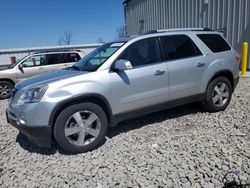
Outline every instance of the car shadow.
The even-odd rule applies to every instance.
[[[24,135],[20,133],[19,133],[16,138],[16,142],[19,143],[19,144],[23,149],[28,151],[32,153],[35,153],[45,155],[54,155],[57,151],[57,149],[55,145],[54,146],[53,144],[51,149],[47,148],[42,148],[35,145],[30,142],[28,138]]]
[[[116,126],[114,127],[110,127],[108,130],[107,136],[108,138],[112,138],[122,133],[125,133],[130,131],[135,130],[148,125],[165,121],[166,120],[180,117],[191,114],[195,114],[199,112],[204,112],[204,111],[198,104],[195,103],[173,108],[166,110],[161,111],[137,118],[125,121],[120,123]]]
[[[151,124],[156,123],[162,122],[168,119],[178,118],[179,117],[191,114],[195,114],[199,112],[203,112],[203,109],[201,108],[197,104],[193,103],[188,105],[178,107],[169,109],[167,110],[161,111],[144,116],[121,122],[117,126],[113,127],[109,127],[107,134],[107,137],[111,139],[116,136],[120,134],[135,130],[140,128]],[[59,153],[63,155],[73,155],[73,153],[69,153],[65,152],[53,142],[52,147],[51,149],[39,147],[31,143],[26,136],[20,133],[19,133],[16,138],[16,142],[24,149],[32,153],[35,153],[45,155],[53,155],[58,152]],[[105,144],[106,138],[101,145]]]

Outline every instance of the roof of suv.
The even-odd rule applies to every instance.
[[[38,54],[50,54],[65,53],[80,53],[83,51],[74,50],[76,51],[44,51],[32,53],[31,55]]]
[[[206,28],[173,28],[175,29],[170,29],[152,30],[147,32],[141,35],[134,35],[123,38],[117,39],[112,42],[127,42],[135,38],[141,38],[157,36],[159,35],[159,36],[163,35],[167,33],[175,34],[179,33],[178,34],[197,33],[195,34],[208,33],[212,33],[221,34],[223,33]]]

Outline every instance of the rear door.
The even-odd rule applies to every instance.
[[[77,53],[67,53],[67,60],[64,64],[64,67],[69,67],[73,65],[73,64],[81,59],[80,55]]]
[[[165,64],[161,62],[160,52],[157,38],[153,38],[149,39],[145,39],[134,43],[125,50],[117,60],[122,59],[129,60],[134,68],[127,70],[119,72],[111,72],[112,95],[113,101],[114,110],[113,114],[121,114],[130,111],[161,103],[168,100],[168,82],[166,66]]]
[[[81,59],[79,55],[80,54],[74,53],[69,53],[65,52],[67,53],[59,53],[47,54],[46,57],[47,58],[46,65],[46,70],[44,71],[48,72],[51,71],[58,70],[72,66],[74,63]]]
[[[46,54],[46,62],[45,71],[48,72],[56,70],[59,70],[65,68],[65,63],[68,62],[68,58],[66,53],[55,53],[51,54]]]
[[[18,69],[17,67],[17,74],[16,72],[17,81],[20,81],[26,78],[43,73],[45,72],[44,61],[45,63],[46,59],[45,55],[34,55],[25,60],[21,63],[22,67],[22,69]]]
[[[184,35],[171,35],[169,36],[165,36],[161,37],[161,40],[165,54],[165,56],[168,72],[169,70],[169,89],[170,91],[169,96],[169,100],[172,100],[198,94],[201,86],[202,76],[206,70],[207,64],[206,60],[201,52],[193,41],[188,36]]]

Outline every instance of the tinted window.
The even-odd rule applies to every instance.
[[[119,58],[120,59],[122,59],[129,60],[134,68],[134,66],[139,66],[148,64],[155,63],[160,61],[159,49],[157,43],[158,42],[154,39],[145,39],[147,40],[140,41],[133,44],[127,48]]]
[[[170,36],[165,36],[161,38],[163,45],[164,52],[167,60],[172,60],[176,59],[192,57],[194,56],[201,55],[202,53],[190,38],[184,35],[174,35]]]
[[[220,35],[216,34],[198,34],[197,36],[209,47],[211,51],[217,53],[215,52],[219,52],[231,50],[231,48],[227,43]]]
[[[58,64],[62,63],[66,63],[68,62],[68,58],[66,53],[62,53],[58,54],[50,54],[46,55],[47,61],[46,60],[46,65]]]
[[[82,58],[78,55],[80,54],[74,53],[69,53],[67,54],[68,58],[68,62],[76,62],[80,60]]]
[[[40,66],[44,65],[45,61],[46,61],[46,57],[43,55],[38,55],[30,57],[22,63],[23,67],[29,67]]]

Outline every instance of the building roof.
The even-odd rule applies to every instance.
[[[72,45],[68,45],[50,46],[36,47],[20,48],[4,49],[0,49],[0,55],[2,54],[19,53],[31,52],[44,51],[60,51],[70,49],[88,48],[95,48],[101,45],[100,43],[96,43],[92,44],[84,44]]]

